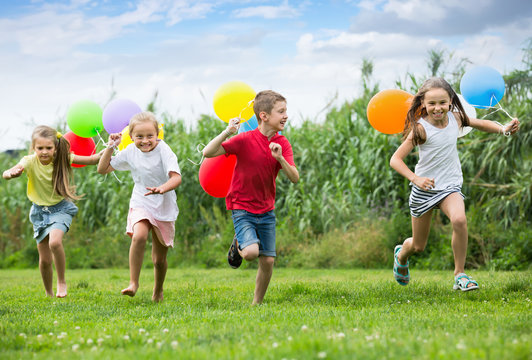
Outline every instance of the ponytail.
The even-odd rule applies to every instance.
[[[70,182],[73,178],[73,174],[70,159],[70,144],[67,139],[63,137],[60,133],[57,133],[57,139],[56,152],[53,163],[53,172],[52,179],[54,191],[65,198],[72,200],[78,200],[82,197],[76,196],[74,186],[70,186]]]

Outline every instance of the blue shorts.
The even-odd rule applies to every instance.
[[[37,243],[39,243],[49,234],[52,229],[60,229],[65,233],[69,230],[73,217],[77,214],[78,210],[77,206],[70,201],[63,200],[56,204],[51,206],[42,206],[35,204],[33,204],[30,210],[29,217],[34,229],[34,237]]]
[[[253,244],[259,244],[259,256],[265,256],[276,257],[276,248],[275,243],[276,233],[275,229],[276,223],[276,218],[273,210],[262,214],[254,214],[244,210],[232,210],[232,217],[236,236],[241,250]]]

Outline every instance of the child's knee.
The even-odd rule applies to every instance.
[[[269,256],[263,256],[265,257],[261,257],[261,261],[265,266],[269,267],[273,267],[275,261],[275,257]]]
[[[147,241],[147,236],[146,236],[143,234],[138,234],[134,233],[132,237],[132,242],[138,245],[145,245]]]
[[[163,269],[167,267],[167,262],[166,257],[154,256],[152,256],[152,258],[153,264],[156,269]]]
[[[451,218],[451,222],[454,229],[463,229],[467,228],[467,220],[465,214],[461,214],[461,215],[454,216]]]
[[[49,243],[49,247],[52,252],[60,250],[62,247],[62,239],[50,239]]]
[[[259,255],[259,248],[258,244],[252,244],[241,250],[241,254],[243,258],[247,261],[250,261],[256,259]]]
[[[40,266],[44,267],[48,267],[52,266],[53,260],[51,256],[42,256],[39,258],[39,262]]]

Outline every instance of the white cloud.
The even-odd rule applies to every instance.
[[[280,5],[278,6],[262,6],[250,7],[238,9],[233,12],[233,15],[238,18],[261,17],[267,19],[290,18],[295,18],[300,16],[302,11],[289,5],[287,0]]]
[[[184,20],[189,19],[196,19],[205,18],[209,13],[213,11],[214,5],[210,3],[202,2],[194,2],[192,5],[190,1],[179,1],[174,3],[171,7],[168,12],[169,21],[169,25],[173,25]]]

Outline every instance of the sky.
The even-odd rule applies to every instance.
[[[444,51],[455,59],[468,58],[470,67],[487,64],[503,74],[522,67],[523,49],[532,35],[532,3],[520,0],[332,0],[328,1],[248,0],[131,0],[127,1],[93,0],[48,1],[34,0],[0,0],[0,101],[4,112],[0,120],[0,151],[24,148],[35,125],[44,124],[54,126],[65,119],[69,106],[80,100],[92,100],[104,108],[114,91],[115,98],[132,100],[144,109],[157,92],[156,115],[164,112],[193,126],[201,114],[215,115],[212,102],[216,90],[226,82],[237,80],[245,82],[256,91],[272,89],[287,97],[289,121],[294,127],[306,120],[323,121],[328,104],[338,104],[358,97],[362,91],[361,68],[363,58],[373,61],[373,80],[383,89],[394,88],[396,80],[403,78],[407,71],[420,76],[428,76],[428,54],[430,50]]]

